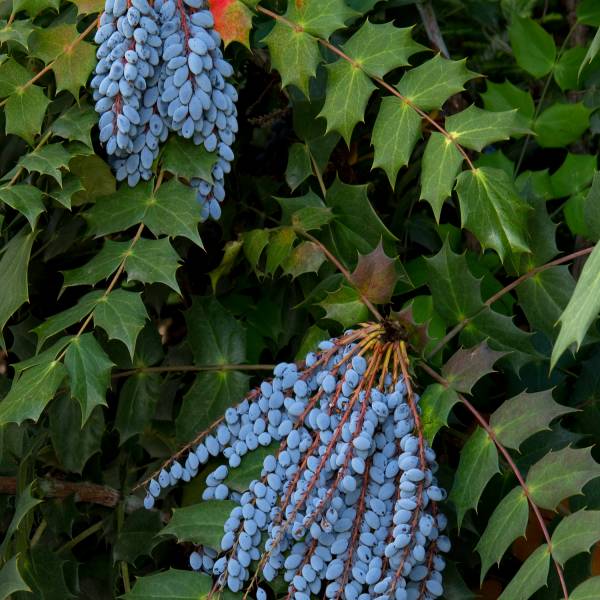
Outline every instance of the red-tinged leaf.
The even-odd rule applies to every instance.
[[[398,323],[402,330],[403,338],[407,340],[412,348],[422,353],[427,345],[431,340],[428,331],[429,321],[422,323],[418,323],[414,316],[412,303],[407,306],[398,312],[392,312],[390,316],[392,323]]]
[[[366,255],[359,255],[358,263],[351,277],[353,283],[362,293],[365,296],[375,304],[383,304],[388,303],[391,297],[398,278],[396,270],[395,260],[390,258],[385,253],[381,241],[380,241],[377,247],[370,253]]]
[[[236,41],[250,48],[249,35],[252,25],[252,12],[239,0],[210,0],[209,5],[215,21],[215,28],[221,36],[226,47],[231,42]]]

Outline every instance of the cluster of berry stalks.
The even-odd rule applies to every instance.
[[[302,365],[282,363],[275,368],[273,380],[265,381],[237,407],[228,409],[211,433],[205,432],[150,479],[144,505],[150,509],[164,488],[195,476],[210,456],[223,456],[228,460],[208,475],[202,499],[231,499],[237,503],[224,527],[219,557],[205,548],[198,548],[190,556],[191,567],[216,576],[215,590],[228,586],[233,592],[256,590],[258,600],[267,598],[263,589],[254,585],[261,576],[270,583],[280,572],[289,584],[287,599],[309,600],[311,595],[324,594],[328,599],[363,600],[409,600],[438,598],[443,594],[442,573],[446,563],[440,554],[450,550],[449,538],[442,534],[448,522],[436,505],[446,497],[445,491],[437,486],[435,454],[423,438],[417,396],[412,389],[403,341],[390,340],[388,327],[367,323],[358,330],[346,332],[342,337],[321,343],[319,353],[309,353]],[[280,446],[264,459],[261,479],[252,481],[244,494],[227,488],[228,472],[240,466],[243,455],[276,441]],[[259,561],[251,579],[250,562]]]
[[[210,153],[217,152],[217,159],[212,169],[212,182],[194,177],[190,183],[197,191],[202,217],[218,219],[221,213],[220,202],[225,198],[224,175],[230,171],[233,154],[231,147],[238,128],[236,107],[237,93],[234,87],[225,80],[233,74],[232,66],[222,58],[220,35],[214,30],[213,16],[203,0],[106,0],[105,9],[100,18],[95,40],[99,45],[97,52],[98,61],[91,84],[96,110],[100,115],[100,141],[105,144],[107,153],[118,180],[127,180],[130,186],[135,186],[140,179],[149,180],[152,175],[152,165],[159,152],[159,143],[165,141],[170,130],[201,145]]]

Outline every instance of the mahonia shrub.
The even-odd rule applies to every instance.
[[[14,0],[0,5],[0,103],[2,107],[0,185],[0,600],[35,598],[187,598],[402,600],[497,598],[504,600],[600,599],[599,333],[600,287],[600,178],[598,174],[600,6],[596,0],[262,0]]]

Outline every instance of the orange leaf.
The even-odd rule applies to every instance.
[[[221,36],[226,47],[231,41],[237,41],[250,48],[249,39],[249,33],[252,26],[252,12],[239,0],[209,0],[209,4],[215,21],[215,28]]]

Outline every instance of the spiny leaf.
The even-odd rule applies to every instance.
[[[28,50],[28,41],[31,34],[35,29],[35,27],[31,21],[27,20],[17,19],[9,25],[6,20],[0,21],[0,43],[13,42],[20,44],[25,50]]]
[[[572,557],[582,552],[589,552],[591,546],[600,539],[600,511],[582,510],[565,517],[557,526],[552,535],[552,554],[563,565]]]
[[[92,149],[91,130],[98,120],[98,116],[93,107],[82,101],[80,104],[75,104],[63,113],[54,121],[50,127],[51,131],[56,135],[70,141],[79,141]]]
[[[154,548],[162,541],[157,535],[162,527],[161,517],[159,511],[149,511],[144,509],[140,509],[126,516],[124,524],[118,533],[118,536],[114,543],[112,554],[114,564],[118,561],[126,561],[133,564],[139,556],[151,556]]]
[[[527,231],[526,224],[529,207],[520,197],[512,181],[504,171],[487,167],[481,167],[473,171],[464,171],[457,179],[456,190],[459,197],[462,226],[472,231],[484,247],[491,247],[496,251],[502,260],[510,253],[528,252],[529,248],[526,236]]]
[[[529,507],[527,499],[521,487],[516,487],[502,499],[492,514],[476,548],[481,557],[481,574],[480,581],[483,582],[486,574],[493,563],[499,564],[502,557],[512,542],[516,539],[525,535],[529,514]]]
[[[243,245],[242,240],[232,240],[234,241],[227,242],[224,249],[224,254],[218,267],[212,270],[209,274],[213,291],[216,293],[218,283],[221,278],[222,277],[230,273],[234,266],[238,255]]]
[[[550,429],[549,425],[552,420],[562,415],[575,411],[572,408],[560,405],[554,402],[551,389],[533,393],[524,392],[504,402],[490,417],[490,424],[500,442],[505,446],[518,450],[521,444],[528,438],[537,432]]]
[[[63,272],[64,283],[63,288],[79,285],[94,285],[98,282],[108,278],[111,274],[115,272],[130,246],[129,242],[115,242],[111,240],[106,240],[105,244],[97,254],[87,263],[81,267]]]
[[[393,189],[395,186],[396,178],[400,167],[407,165],[414,147],[421,134],[421,117],[404,101],[393,96],[388,96],[383,99],[373,128],[372,143],[374,150],[373,168],[380,167],[384,169]]]
[[[362,294],[371,301],[376,304],[385,304],[389,302],[393,293],[398,277],[396,271],[395,260],[390,258],[386,255],[381,242],[377,246],[371,253],[364,255],[360,254],[357,265],[351,276],[351,281]]]
[[[71,157],[63,145],[58,143],[44,146],[28,154],[21,158],[18,164],[26,169],[30,172],[37,172],[51,177],[61,185],[62,183],[62,177],[61,168],[67,168]]]
[[[303,143],[295,143],[290,146],[288,157],[288,161],[285,174],[285,179],[292,192],[312,174],[312,168],[309,149],[307,145]]]
[[[600,240],[600,173],[595,173],[591,187],[584,201],[584,217],[589,233],[590,238],[596,241]]]
[[[14,514],[6,531],[2,542],[0,545],[0,554],[4,554],[4,553],[13,534],[18,530],[19,526],[25,517],[38,505],[43,501],[34,497],[32,493],[34,485],[34,482],[30,482],[24,489],[17,494]]]
[[[600,575],[589,579],[581,584],[571,592],[569,596],[570,600],[596,600],[600,595]]]
[[[274,232],[271,236],[267,249],[266,273],[273,275],[282,262],[287,258],[296,239],[296,233],[293,228],[287,227],[281,227]]]
[[[20,573],[18,564],[21,559],[21,555],[17,554],[9,559],[0,570],[0,597],[7,598],[17,592],[31,592],[31,590],[22,577]]]
[[[343,327],[350,327],[367,319],[369,314],[367,308],[362,302],[356,290],[348,286],[343,286],[333,292],[329,292],[324,300],[318,303],[326,312],[324,318],[331,319],[342,324]]]
[[[32,231],[34,230],[38,217],[45,209],[42,199],[43,195],[39,189],[33,186],[26,184],[18,184],[11,187],[4,187],[0,188],[0,200],[21,213],[26,217],[30,224]]]
[[[297,245],[292,251],[287,259],[283,262],[282,267],[285,274],[291,275],[293,279],[302,274],[311,272],[318,273],[320,267],[326,259],[321,249],[314,243],[310,241],[304,241]]]
[[[561,325],[560,331],[552,352],[551,367],[554,367],[562,354],[571,344],[575,343],[577,350],[582,343],[588,329],[596,318],[600,309],[600,244],[597,244],[585,264],[572,296],[559,321]]]
[[[14,0],[13,5],[13,10],[15,14],[21,11],[26,11],[31,18],[36,17],[41,12],[47,9],[51,9],[58,12],[60,0]]]
[[[115,426],[119,433],[120,445],[124,444],[131,437],[142,432],[153,416],[160,397],[162,379],[158,373],[139,372],[127,379],[120,393],[115,420]]]
[[[78,14],[83,15],[99,13],[104,10],[105,4],[104,0],[68,0],[77,6]]]
[[[378,77],[382,77],[390,71],[398,67],[409,65],[408,60],[410,56],[427,48],[412,40],[411,34],[413,27],[402,28],[396,27],[393,23],[373,24],[367,19],[360,28],[343,46],[343,50],[363,68],[369,74]]]
[[[347,6],[344,0],[301,0],[288,3],[287,11],[285,17],[301,27],[301,28],[310,33],[326,39],[336,30],[342,28],[349,19],[359,14]]]
[[[456,391],[450,387],[446,387],[440,384],[431,384],[425,390],[419,403],[422,413],[423,434],[431,446],[440,429],[447,425],[447,419],[454,405],[460,401]]]
[[[592,457],[590,448],[578,449],[567,447],[556,452],[550,452],[529,469],[526,481],[533,500],[538,506],[551,510],[555,509],[559,502],[566,498],[580,493],[584,485],[589,481],[600,476],[600,467]]]
[[[323,206],[308,206],[292,213],[292,223],[295,228],[304,231],[309,231],[322,228],[325,225],[331,222],[334,218],[331,209]]]
[[[244,233],[243,238],[244,244],[243,248],[246,258],[252,267],[252,268],[256,270],[263,251],[269,242],[270,234],[268,230],[262,229],[256,229]]]
[[[493,112],[481,109],[473,104],[459,113],[449,116],[445,122],[446,129],[453,138],[457,140],[461,146],[480,151],[490,143],[509,139],[514,134],[525,133],[529,131],[520,125],[517,110],[498,112]]]
[[[133,589],[129,592],[122,596],[123,600],[201,600],[208,596],[213,584],[212,579],[208,575],[186,570],[171,569],[167,571],[137,578]]]
[[[12,422],[19,424],[28,419],[36,422],[46,406],[54,396],[66,374],[66,370],[62,363],[53,361],[32,367],[26,370],[13,384],[9,392],[0,402],[0,426]]]
[[[550,556],[547,545],[545,544],[535,550],[526,560],[500,596],[497,600],[527,600],[540,588],[547,585],[547,581],[550,564]]]
[[[125,264],[125,268],[129,281],[134,280],[144,283],[163,283],[179,294],[181,293],[176,278],[176,272],[179,267],[180,257],[174,249],[167,238],[152,240],[142,238],[128,254]]]
[[[427,142],[422,161],[421,186],[420,200],[425,200],[431,205],[435,218],[439,222],[442,207],[444,202],[450,195],[457,175],[464,159],[462,155],[450,139],[438,132],[433,132]]]
[[[483,377],[488,374],[494,372],[493,365],[507,353],[503,352],[497,352],[489,348],[485,341],[472,348],[466,349],[461,348],[447,361],[442,370],[442,375],[449,383],[451,387],[459,392],[470,394],[474,385]]]
[[[485,487],[492,477],[499,471],[498,458],[496,447],[483,428],[478,427],[466,443],[461,452],[459,465],[454,480],[453,486],[449,497],[455,506],[457,513],[457,520],[459,528],[467,511],[476,507]]]
[[[533,76],[539,78],[549,73],[554,65],[556,54],[556,47],[553,38],[541,26],[531,19],[514,18],[509,28],[509,36],[514,55],[518,65]]]
[[[412,103],[424,110],[430,110],[436,108],[441,108],[442,104],[451,96],[463,90],[464,83],[479,75],[466,69],[466,59],[458,61],[447,60],[439,54],[421,65],[406,72],[397,86],[398,91]]]
[[[376,89],[370,78],[356,65],[351,64],[344,60],[339,60],[334,63],[327,65],[328,76],[326,97],[324,105],[318,116],[323,117],[327,120],[327,132],[338,131],[349,146],[352,132],[356,124],[364,120],[364,113],[371,93]]]
[[[234,41],[239,42],[249,48],[250,46],[249,37],[249,33],[252,27],[252,14],[248,8],[239,0],[209,0],[209,6],[214,18],[216,31],[220,34],[225,46]]]
[[[170,138],[166,145],[161,158],[163,168],[167,171],[175,175],[189,180],[193,178],[200,178],[209,183],[213,183],[212,170],[218,159],[216,152],[210,153],[201,145],[194,144],[192,140],[185,139],[178,135],[175,135]]]

